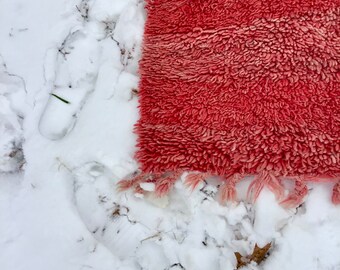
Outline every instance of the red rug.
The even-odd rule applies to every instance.
[[[222,200],[232,200],[236,198],[235,184],[246,176],[255,176],[249,188],[249,196],[256,199],[263,187],[268,186],[287,207],[299,204],[307,193],[306,181],[334,181],[333,203],[340,203],[340,72],[340,0],[148,0],[146,6],[148,18],[146,23],[142,59],[140,63],[140,119],[136,127],[139,149],[136,155],[142,172],[132,178],[119,182],[120,189],[134,187],[137,192],[143,192],[138,185],[142,182],[155,182],[157,195],[166,194],[182,173],[188,170],[187,184],[193,187],[209,176],[219,176],[222,182],[221,195]],[[281,183],[283,179],[295,181],[295,189],[284,199],[285,191]]]

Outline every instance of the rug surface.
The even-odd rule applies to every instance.
[[[224,198],[235,197],[233,185],[245,176],[255,175],[251,188],[256,197],[265,184],[281,197],[282,193],[281,177],[296,181],[295,197],[307,192],[305,181],[332,181],[336,183],[340,176],[340,63],[340,0],[148,0],[146,6],[148,16],[145,28],[143,55],[140,65],[140,119],[136,127],[139,148],[136,157],[144,174],[138,181],[146,181],[166,184],[165,190],[179,174],[185,171],[197,172],[187,180],[193,185],[208,176],[220,176],[225,184]],[[333,202],[339,202],[339,183],[334,186]]]

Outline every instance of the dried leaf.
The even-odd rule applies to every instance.
[[[260,264],[266,257],[270,248],[271,248],[271,243],[269,243],[262,248],[261,248],[256,244],[255,246],[252,254],[248,256],[243,256],[238,252],[236,252],[234,253],[237,260],[237,269],[238,269],[249,264],[252,261],[258,263],[256,264]]]
[[[243,260],[247,259],[245,258],[247,257],[244,257],[238,252],[233,253],[235,254],[237,261],[237,269],[239,269],[239,268],[247,265],[247,262]]]
[[[257,243],[254,248],[253,254],[251,256],[251,260],[259,264],[265,259],[268,252],[271,247],[271,243],[269,243],[262,248],[258,247]]]

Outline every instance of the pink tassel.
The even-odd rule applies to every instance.
[[[235,184],[232,183],[228,184],[227,183],[223,183],[220,188],[220,194],[221,202],[231,202],[236,201],[236,197],[237,197],[236,191]]]
[[[160,197],[168,194],[171,189],[176,181],[180,176],[182,172],[178,172],[168,173],[152,173],[154,174],[146,173],[141,173],[135,176],[130,179],[125,179],[118,182],[117,187],[119,192],[125,191],[129,189],[133,189],[135,193],[144,194],[145,192],[140,186],[141,183],[155,183],[156,186],[155,191],[156,195]]]
[[[302,204],[304,198],[308,193],[308,188],[307,186],[301,178],[296,178],[295,183],[295,187],[292,193],[284,200],[279,203],[286,208],[293,208],[298,206]]]
[[[242,175],[237,173],[231,177],[227,178],[221,186],[220,189],[220,197],[222,202],[231,201],[231,202],[236,201],[237,197],[236,184],[238,182],[242,179]]]
[[[255,202],[261,192],[264,187],[264,178],[266,177],[262,171],[258,176],[255,177],[255,178],[249,186],[248,188],[247,197],[249,201]]]
[[[176,181],[177,181],[181,174],[180,172],[176,172],[178,173],[173,173],[170,175],[159,179],[155,179],[156,186],[155,188],[155,192],[158,197],[161,197],[167,195],[170,191],[174,185]]]
[[[118,182],[117,185],[117,190],[120,192],[125,191],[129,189],[134,188],[150,176],[149,174],[141,173],[137,175],[136,174],[138,173],[134,173],[135,176],[130,179],[124,179]]]
[[[144,195],[145,194],[145,190],[142,189],[140,185],[137,185],[134,189],[134,194],[140,194]]]
[[[200,183],[202,183],[205,179],[209,177],[209,174],[205,173],[192,173],[187,175],[185,181],[185,185],[192,190],[192,191],[196,189]]]
[[[269,174],[269,179],[270,177],[268,184],[267,182],[267,186],[272,193],[274,193],[275,196],[279,201],[284,197],[285,193],[285,189],[281,182],[279,178],[271,174]]]
[[[333,204],[337,205],[340,204],[340,182],[339,182],[335,184],[333,189],[332,200]]]
[[[273,192],[277,199],[281,199],[284,195],[284,188],[278,178],[272,174],[266,171],[262,171],[255,178],[249,186],[247,194],[248,200],[255,202],[262,190],[265,186],[267,187]]]
[[[130,179],[124,179],[118,182],[117,185],[117,189],[120,193],[121,192],[131,189],[137,190],[137,187],[139,187],[139,183],[140,184],[144,182],[148,183],[156,181],[154,179],[160,176],[160,174],[141,173],[135,172]],[[141,193],[139,192],[134,192],[137,193]]]

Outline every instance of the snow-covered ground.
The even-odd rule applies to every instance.
[[[164,270],[168,269],[205,270],[230,270],[236,267],[235,251],[245,255],[252,253],[255,243],[261,246],[273,242],[268,258],[260,265],[251,264],[243,269],[286,270],[340,270],[340,207],[333,206],[330,201],[331,186],[324,184],[310,186],[311,191],[304,204],[297,209],[285,210],[278,205],[273,194],[266,190],[254,205],[245,202],[222,206],[215,197],[217,184],[212,182],[193,192],[186,189],[182,181],[178,182],[168,198],[156,199],[151,192],[143,200],[130,193],[122,194],[116,192],[115,184],[127,174],[136,170],[137,165],[133,158],[136,137],[132,131],[138,116],[136,89],[138,85],[138,62],[145,18],[143,0],[0,0],[0,270],[7,270],[110,270]],[[248,183],[244,183],[237,188],[243,198]],[[151,191],[153,187],[145,184],[144,189]]]

